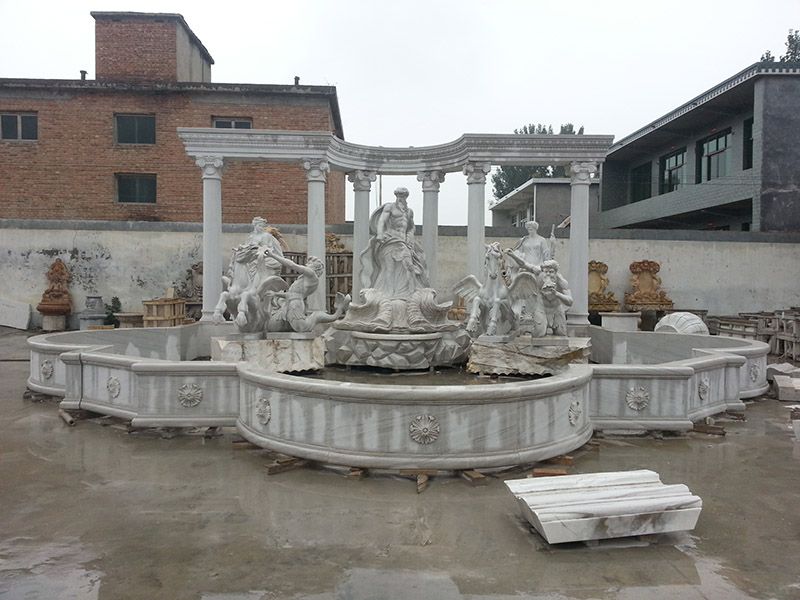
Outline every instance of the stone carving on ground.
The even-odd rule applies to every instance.
[[[560,336],[567,336],[566,317],[566,308],[572,306],[573,300],[569,289],[567,280],[559,273],[559,266],[557,261],[550,259],[546,260],[539,266],[525,260],[523,256],[514,250],[510,250],[506,253],[522,269],[521,273],[532,273],[535,277],[538,293],[530,296],[526,303],[526,308],[522,316],[522,322],[530,322],[530,331],[533,337],[544,337],[549,330],[553,335]]]
[[[183,281],[178,284],[177,292],[178,296],[187,300],[202,301],[203,279],[203,262],[201,261],[191,265],[190,269],[186,269],[186,273]]]
[[[467,372],[489,375],[553,375],[564,371],[572,364],[587,363],[591,350],[590,338],[569,338],[549,336],[545,338],[536,338],[518,337],[513,340],[499,343],[483,338],[476,339],[471,346],[469,360],[467,364]]]
[[[57,316],[70,314],[72,307],[71,296],[68,287],[71,280],[71,274],[63,261],[59,257],[51,265],[46,275],[48,282],[48,286],[42,296],[41,302],[37,306],[37,310],[44,315],[52,315]]]
[[[655,332],[705,335],[709,335],[709,331],[707,326],[699,316],[689,312],[675,312],[667,315],[658,321],[654,329]]]
[[[603,262],[591,260],[588,264],[588,305],[589,311],[606,312],[615,312],[619,310],[620,306],[613,292],[607,291],[609,281],[607,276],[608,266]]]
[[[483,284],[473,275],[468,275],[456,284],[453,289],[455,294],[464,298],[468,309],[466,328],[469,333],[475,335],[485,334],[490,336],[511,334],[517,331],[518,318],[513,309],[513,302],[538,295],[538,282],[534,274],[524,271],[518,272],[508,284],[502,274],[505,266],[504,255],[498,242],[486,245],[485,262],[486,280]],[[547,321],[542,310],[536,317],[543,325]]]
[[[452,303],[439,304],[436,300],[436,291],[430,287],[424,253],[414,238],[413,212],[407,205],[408,189],[395,189],[395,201],[385,204],[374,211],[370,219],[370,241],[360,254],[362,287],[358,300],[351,303],[343,319],[335,322],[325,335],[331,362],[355,365],[369,365],[397,369],[411,369],[426,368],[435,364],[449,364],[463,358],[469,345],[469,337],[458,330],[458,325],[447,320],[447,315]],[[412,356],[400,349],[418,344]]]
[[[325,236],[326,249],[326,253],[342,253],[346,252],[345,247],[338,236],[333,233],[326,233]]]
[[[660,263],[649,260],[642,260],[631,264],[629,268],[632,274],[630,282],[633,289],[625,293],[625,308],[630,311],[653,310],[665,310],[673,308],[673,303],[661,286],[662,282],[657,273],[660,271]]]

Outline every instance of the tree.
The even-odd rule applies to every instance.
[[[794,30],[790,29],[785,44],[787,52],[779,57],[778,62],[785,63],[796,62],[800,62],[800,30]],[[775,62],[775,58],[769,49],[761,55],[761,62]]]
[[[535,166],[510,166],[500,167],[492,176],[493,192],[496,199],[501,198],[534,177],[567,177],[565,166],[537,165]],[[552,125],[536,124],[532,123],[514,130],[514,134],[523,135],[537,134],[550,135],[554,134]],[[576,133],[573,123],[567,123],[560,126],[559,134],[572,135],[584,135],[584,127],[580,126]]]

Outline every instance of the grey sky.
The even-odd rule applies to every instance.
[[[346,138],[355,143],[389,146],[422,146],[449,142],[463,133],[506,133],[528,122],[583,124],[587,132],[624,136],[758,60],[766,48],[780,56],[789,28],[800,28],[797,0],[738,1],[604,2],[573,0],[566,2],[443,0],[379,1],[375,0],[238,2],[121,0],[86,2],[0,0],[0,77],[78,78],[80,68],[94,76],[94,23],[90,10],[117,10],[181,13],[215,59],[211,78],[217,82],[260,83],[291,83],[297,74],[305,84],[337,85]],[[466,220],[466,186],[463,175],[453,173],[441,187],[440,224],[463,224]],[[414,178],[384,178],[384,202],[397,184],[411,189],[410,204],[421,218],[421,192]],[[492,188],[487,182],[487,201]]]

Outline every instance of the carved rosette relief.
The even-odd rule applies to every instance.
[[[42,363],[40,369],[41,375],[45,380],[49,379],[53,376],[54,370],[54,366],[52,361],[46,358]]]
[[[109,394],[111,398],[117,398],[120,394],[121,388],[121,384],[118,378],[114,376],[110,376],[107,381],[106,387]]]
[[[576,401],[571,402],[568,412],[568,417],[570,425],[576,426],[583,412],[580,401]]]
[[[706,376],[702,376],[698,384],[698,395],[701,401],[705,401],[709,398],[710,384],[710,379]]]
[[[197,406],[202,401],[203,395],[203,389],[198,384],[193,383],[189,384],[184,384],[179,387],[178,392],[178,401],[183,407],[190,408]]]
[[[758,364],[752,363],[749,367],[749,372],[748,370],[750,380],[754,383],[758,381],[760,373],[760,368]]]
[[[426,445],[434,442],[438,439],[440,432],[440,426],[437,418],[432,415],[416,415],[411,421],[409,428],[409,434],[412,440],[420,444]]]
[[[270,403],[268,399],[262,397],[257,400],[256,407],[256,417],[261,426],[266,426],[270,422],[271,418],[271,407]]]
[[[641,411],[649,404],[650,394],[648,390],[642,386],[637,386],[627,391],[625,399],[628,406],[632,409],[637,411]]]

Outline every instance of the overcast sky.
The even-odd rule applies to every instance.
[[[789,28],[800,28],[799,0],[625,2],[502,0],[485,1],[461,0],[220,1],[82,0],[0,0],[0,77],[79,78],[80,68],[94,78],[94,22],[89,11],[180,12],[214,58],[213,82],[291,84],[296,74],[304,84],[336,85],[346,140],[361,144],[391,146],[424,146],[452,141],[463,133],[508,133],[528,122],[583,124],[587,133],[626,135],[757,61],[765,49],[781,55]],[[440,224],[465,224],[467,192],[463,174],[449,173],[440,194]],[[413,178],[383,178],[384,202],[397,184],[411,189],[410,203],[421,221],[421,189]],[[491,196],[491,185],[487,182],[487,203]]]

